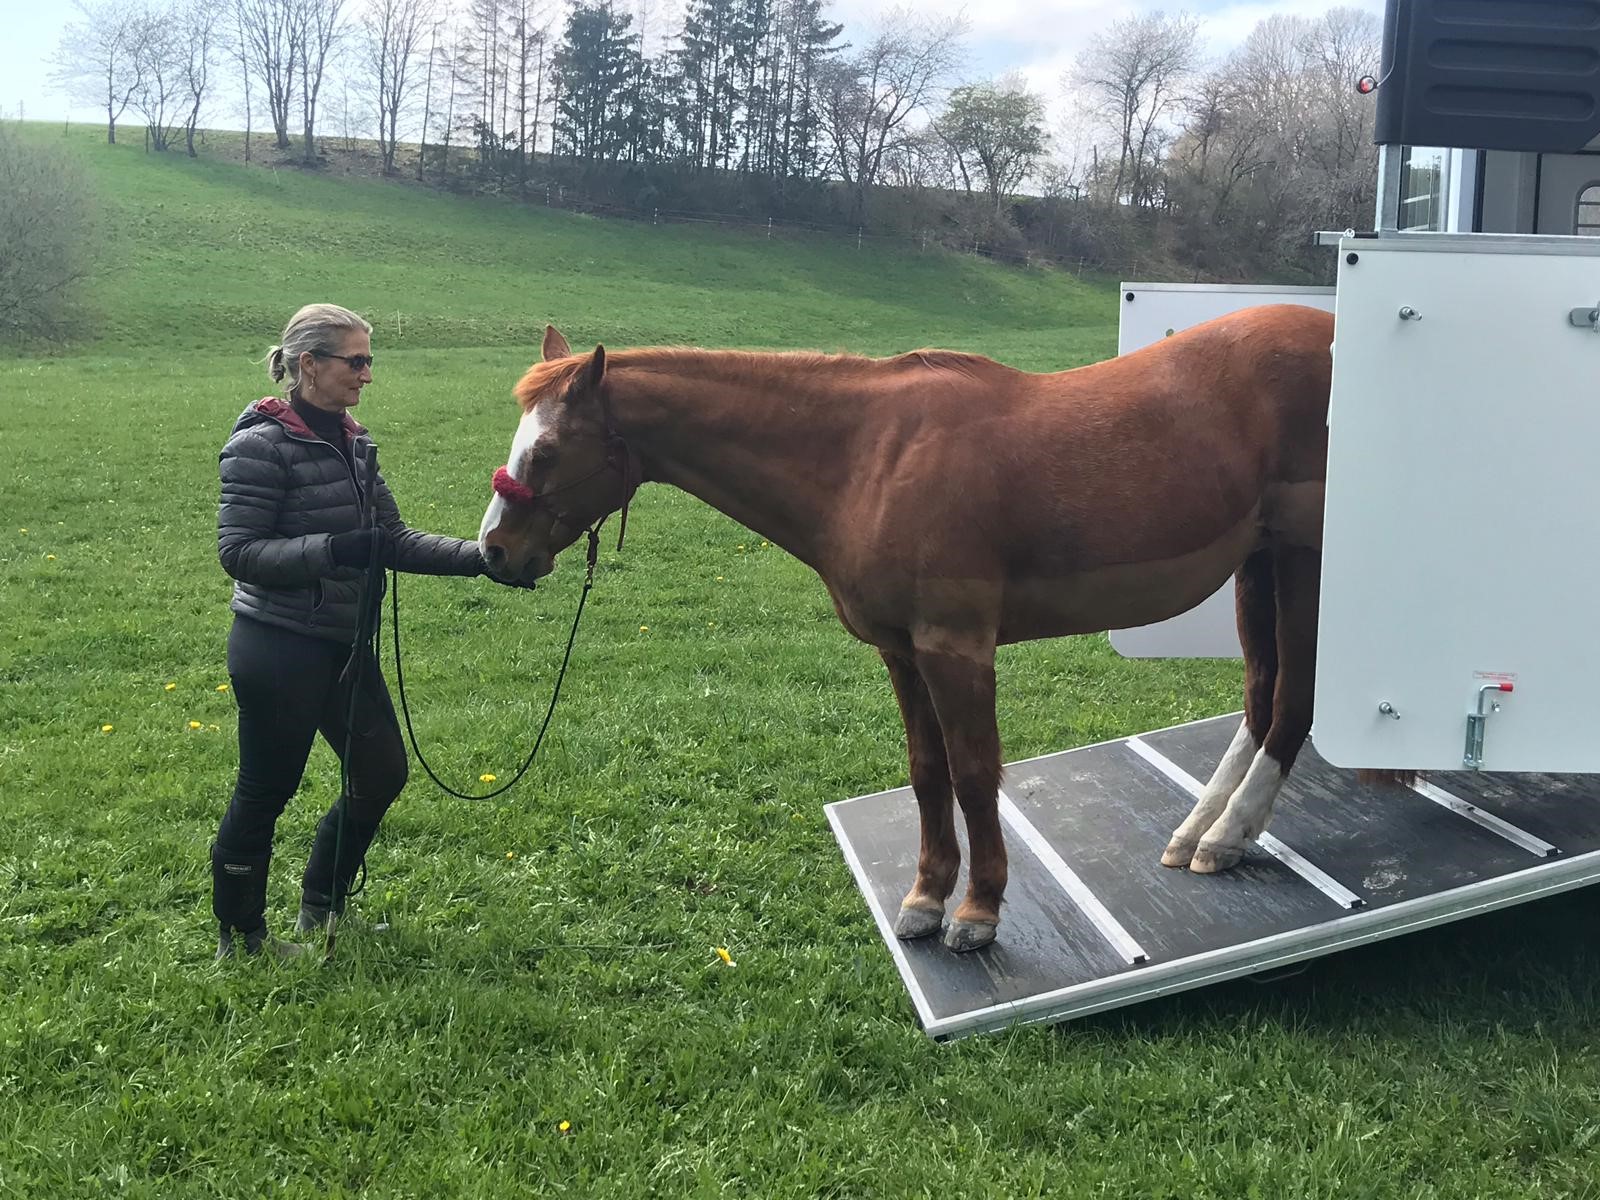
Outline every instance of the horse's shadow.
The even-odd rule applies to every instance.
[[[1302,1034],[1339,1038],[1366,1033],[1390,1036],[1429,1029],[1533,1031],[1550,1041],[1586,1047],[1593,1043],[1600,1016],[1600,886],[1594,886],[1343,951],[1268,974],[1244,977],[1057,1025],[1060,1034],[1146,1039],[1238,1032],[1267,1025]]]

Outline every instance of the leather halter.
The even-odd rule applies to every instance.
[[[609,408],[602,396],[601,403],[605,419],[605,457],[600,466],[580,478],[562,486],[538,492],[515,478],[507,465],[497,468],[493,476],[493,492],[508,504],[529,509],[536,508],[550,497],[569,491],[587,482],[603,471],[614,468],[619,470],[623,491],[620,507],[621,517],[617,549],[621,550],[625,534],[630,503],[640,481],[633,478],[633,458],[623,438],[615,431]],[[594,535],[607,517],[603,516],[590,528]],[[548,504],[557,520],[561,520],[561,514]]]

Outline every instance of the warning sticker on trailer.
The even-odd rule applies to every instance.
[[[1479,670],[1473,672],[1474,678],[1488,682],[1507,683],[1515,683],[1519,677],[1516,672],[1500,672]]]

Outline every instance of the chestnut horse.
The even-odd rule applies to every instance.
[[[922,830],[917,873],[895,925],[902,939],[938,933],[960,866],[952,797],[964,812],[971,854],[969,889],[950,920],[945,944],[966,951],[994,940],[1007,881],[1007,859],[996,802],[1003,761],[995,711],[995,648],[1002,643],[1139,626],[1185,612],[1233,577],[1245,667],[1244,720],[1194,809],[1173,834],[1161,862],[1203,873],[1231,868],[1262,829],[1311,726],[1333,315],[1307,306],[1269,305],[1228,314],[1116,359],[1056,373],[1030,374],[972,354],[929,349],[880,360],[844,355],[656,349],[574,355],[560,333],[547,326],[542,355],[515,387],[523,414],[479,533],[485,565],[498,578],[530,581],[551,572],[556,554],[627,501],[640,481],[680,487],[799,558],[820,575],[848,632],[879,650],[900,705]]]

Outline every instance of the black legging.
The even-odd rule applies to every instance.
[[[266,854],[271,848],[276,821],[299,786],[315,735],[319,731],[342,761],[345,750],[349,684],[339,682],[350,655],[350,646],[305,635],[236,614],[228,639],[227,664],[239,711],[239,769],[233,796],[217,832],[217,845],[230,855]],[[407,755],[393,705],[375,657],[366,649],[361,691],[357,704],[349,770],[349,800],[341,858],[351,865],[339,875],[350,875],[389,806],[404,788],[408,775]],[[306,882],[307,890],[332,893],[332,847],[314,849]],[[337,819],[337,802],[321,822],[326,829]]]

